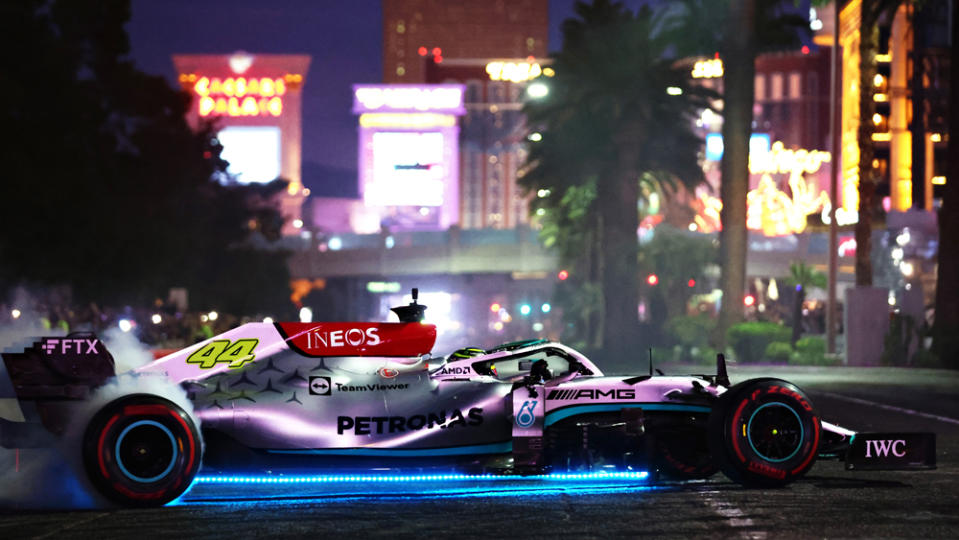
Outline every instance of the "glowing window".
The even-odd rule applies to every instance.
[[[776,72],[771,75],[771,80],[770,99],[774,101],[778,101],[782,99],[784,95],[784,85],[783,74],[779,72]]]
[[[765,82],[766,80],[764,74],[757,74],[754,79],[755,99],[757,101],[762,101],[766,99],[765,90]]]
[[[788,85],[789,87],[789,99],[799,99],[801,96],[801,75],[797,72],[791,72],[789,75]]]

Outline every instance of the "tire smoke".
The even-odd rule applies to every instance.
[[[182,388],[158,374],[132,374],[132,370],[153,361],[152,352],[133,335],[113,327],[101,336],[103,342],[114,357],[117,376],[93,391],[86,401],[73,403],[68,412],[69,418],[68,427],[49,448],[12,449],[0,448],[0,508],[67,509],[103,508],[114,505],[97,493],[87,478],[82,457],[83,440],[88,423],[97,412],[112,401],[133,394],[148,394],[158,396],[173,402],[189,414],[197,426],[201,424],[193,411],[193,406]],[[0,329],[0,342],[5,351],[18,352],[31,345],[39,336],[52,336],[58,334],[37,325],[20,324],[14,329]],[[4,365],[0,361],[0,417],[11,421],[23,417]]]

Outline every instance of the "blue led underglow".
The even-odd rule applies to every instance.
[[[415,475],[318,475],[296,476],[265,476],[219,475],[197,477],[195,483],[200,484],[284,484],[329,483],[412,482],[461,481],[573,481],[644,480],[649,477],[648,471],[639,471],[609,472],[604,471],[588,473],[555,473],[543,475],[518,476],[508,475],[435,474]]]

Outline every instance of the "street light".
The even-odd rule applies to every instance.
[[[534,99],[539,99],[543,98],[548,95],[549,91],[549,87],[545,84],[540,82],[534,82],[528,86],[527,90],[527,94]]]

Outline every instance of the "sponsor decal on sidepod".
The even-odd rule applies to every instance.
[[[548,400],[575,400],[580,399],[599,400],[603,399],[630,400],[635,399],[635,389],[607,389],[609,390],[583,388],[577,389],[557,389],[551,390],[547,396]]]
[[[375,417],[363,416],[358,417],[342,416],[337,417],[337,434],[341,435],[348,431],[355,435],[363,435],[417,431],[423,429],[450,429],[458,427],[480,426],[483,422],[483,408],[470,408],[466,416],[458,409],[453,409],[448,416],[445,410],[435,413],[431,413],[406,417],[402,416],[379,416]]]

